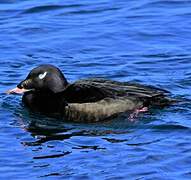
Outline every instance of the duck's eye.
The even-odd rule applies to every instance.
[[[47,74],[47,72],[43,72],[45,73],[42,73],[38,75],[39,79],[41,79],[41,80],[45,78]]]

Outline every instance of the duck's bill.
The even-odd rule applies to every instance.
[[[16,88],[6,91],[6,94],[22,94],[26,92],[30,91],[32,90],[21,88],[23,89],[21,89],[17,87]]]

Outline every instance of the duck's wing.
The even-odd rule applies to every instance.
[[[65,100],[69,103],[83,103],[96,102],[105,98],[109,97],[113,97],[112,92],[113,91],[108,90],[108,88],[101,87],[100,84],[96,84],[91,81],[81,80],[67,86],[67,88],[62,92],[61,93]]]
[[[71,84],[67,87],[63,93],[63,95],[67,102],[72,103],[82,103],[95,102],[101,100],[105,98],[117,98],[121,97],[125,99],[128,98],[134,98],[146,100],[158,97],[162,98],[163,97],[168,93],[168,91],[158,88],[151,86],[134,83],[126,82],[121,82],[103,79],[97,78],[93,78],[95,79],[88,79],[76,81],[75,83]]]
[[[174,100],[169,98],[168,96],[170,93],[169,91],[153,86],[149,85],[145,85],[132,82],[122,82],[114,81],[103,79],[93,79],[93,81],[91,81],[95,84],[97,83],[99,84],[100,82],[100,86],[105,86],[108,92],[109,91],[113,93],[111,94],[115,96],[113,97],[122,97],[125,99],[133,99],[140,102],[141,100],[145,106],[153,105],[160,106],[165,106],[170,104],[174,102]]]

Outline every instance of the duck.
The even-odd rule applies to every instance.
[[[96,122],[103,121],[107,119],[111,119],[126,112],[130,112],[130,117],[134,117],[141,112],[146,112],[152,108],[159,108],[167,106],[171,104],[171,100],[168,96],[170,92],[166,90],[157,87],[131,82],[122,82],[101,78],[90,78],[78,80],[73,83],[69,83],[60,69],[54,65],[48,64],[43,64],[32,69],[24,80],[23,80],[13,89],[7,91],[7,94],[22,94],[22,101],[25,107],[32,111],[47,114],[58,114],[68,121],[79,122]]]

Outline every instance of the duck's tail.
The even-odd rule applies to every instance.
[[[159,107],[164,108],[164,107],[172,105],[180,102],[180,100],[173,98],[167,97],[164,95],[158,95],[160,96],[156,96],[149,98],[148,98],[143,101],[143,105],[146,107],[152,107],[150,106],[155,107]]]

